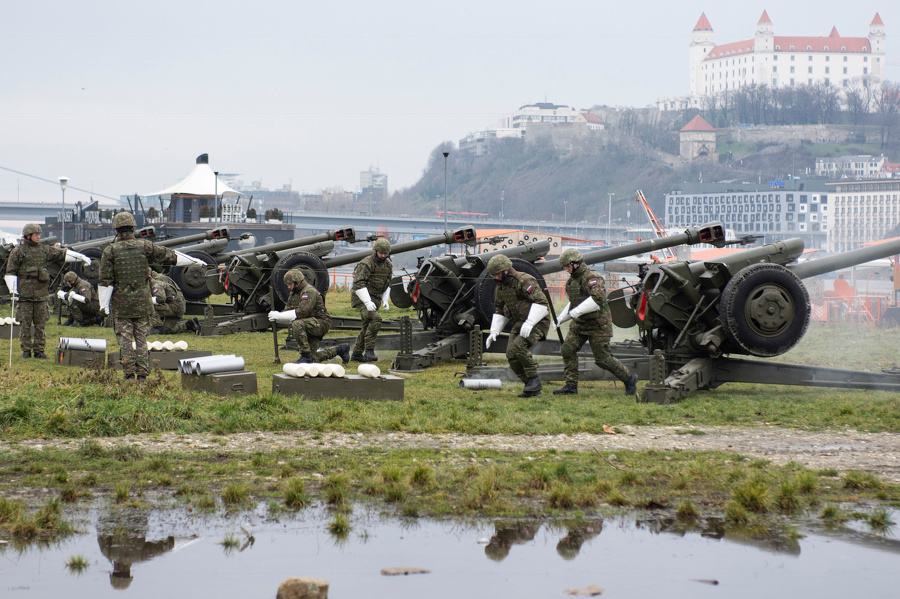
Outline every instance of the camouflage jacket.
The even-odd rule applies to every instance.
[[[364,288],[368,289],[372,300],[377,306],[384,291],[388,289],[392,276],[392,263],[389,257],[381,262],[376,260],[374,255],[369,255],[360,261],[355,267],[352,288],[351,306],[357,308],[363,305],[362,299],[361,301],[354,291]]]
[[[536,279],[532,275],[514,270],[510,270],[508,274],[503,280],[496,283],[494,294],[494,303],[495,313],[505,316],[509,319],[513,327],[525,321],[531,309],[531,305],[535,303],[548,306],[548,302]]]
[[[588,313],[574,320],[580,332],[595,331],[607,336],[612,336],[612,329],[611,312],[607,302],[604,278],[599,274],[582,263],[572,274],[565,285],[566,293],[570,303],[570,309],[577,307],[589,297],[600,306],[600,310]]]
[[[149,283],[148,264],[152,262],[173,265],[177,262],[177,255],[170,249],[156,245],[146,239],[136,239],[130,234],[119,238],[103,250],[100,266],[99,286],[112,286],[114,289],[110,305],[110,312],[113,317],[126,318],[148,318],[153,312]]]
[[[78,277],[70,288],[65,291],[72,291],[84,297],[85,301],[84,305],[92,312],[99,312],[99,300],[97,292],[89,282]]]
[[[47,265],[51,262],[64,263],[66,249],[33,242],[29,240],[24,240],[21,244],[15,247],[10,253],[8,260],[5,274],[18,276],[17,287],[20,301],[48,301],[50,275]]]
[[[151,288],[151,294],[158,301],[154,305],[157,314],[162,318],[180,318],[184,315],[186,307],[183,294],[174,281],[167,276],[159,273],[154,273],[151,278],[150,284]]]
[[[301,287],[295,286],[286,304],[286,309],[292,309],[296,310],[296,319],[300,319],[313,318],[327,325],[330,330],[332,319],[326,308],[323,296],[317,291],[315,287],[304,281]]]

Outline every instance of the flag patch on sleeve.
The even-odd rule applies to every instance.
[[[305,300],[309,298],[310,297],[306,294],[305,294],[301,296],[301,300]]]
[[[593,286],[598,284],[599,282],[598,280],[594,279],[589,281],[589,286]]]
[[[526,288],[526,292],[529,293],[531,293],[533,290],[534,289],[534,285],[530,285]]]

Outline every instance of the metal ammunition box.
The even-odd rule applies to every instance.
[[[400,401],[404,400],[404,379],[393,375],[384,375],[374,378],[369,378],[358,375],[347,375],[341,378],[327,377],[294,377],[281,373],[275,373],[272,380],[272,392],[287,395],[302,395],[309,399],[332,398],[343,399],[390,400]]]
[[[179,365],[180,360],[200,357],[211,356],[213,351],[203,350],[186,350],[182,351],[149,351],[149,364],[152,371],[157,361],[160,370],[177,370]],[[120,352],[111,352],[108,356],[108,364],[110,368],[121,369],[120,356]]]
[[[193,391],[202,391],[221,396],[257,394],[257,376],[255,372],[243,371],[232,371],[202,375],[181,373],[182,389]]]
[[[20,335],[20,325],[0,325],[0,338],[8,340],[12,337],[14,339],[18,339]],[[13,328],[11,333],[10,328]]]
[[[56,352],[56,363],[69,366],[76,366],[84,368],[103,368],[106,361],[106,353],[87,350],[78,350],[58,348]]]

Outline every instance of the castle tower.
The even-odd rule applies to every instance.
[[[871,73],[873,77],[881,81],[884,79],[884,62],[886,55],[884,23],[877,12],[870,24],[870,31],[868,37],[872,59],[872,68]]]
[[[689,74],[689,91],[692,101],[709,93],[705,88],[702,70],[703,61],[710,50],[715,47],[713,30],[706,16],[703,12],[692,32],[689,54],[690,69]]]

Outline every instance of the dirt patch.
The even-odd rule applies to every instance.
[[[373,446],[382,448],[489,449],[508,451],[599,451],[606,452],[622,450],[721,451],[748,457],[768,459],[778,466],[794,460],[812,469],[834,468],[842,473],[852,470],[868,472],[889,483],[900,484],[900,433],[862,433],[854,431],[811,432],[771,427],[740,428],[703,426],[691,428],[679,427],[616,427],[617,434],[535,435],[486,435],[383,433],[324,433],[302,432],[276,433],[243,433],[228,435],[197,434],[193,435],[159,434],[93,439],[104,447],[134,446],[148,452],[170,451],[184,453],[214,450],[226,452],[247,453],[306,447],[323,449],[336,448],[353,449]],[[30,440],[12,444],[0,441],[0,451],[16,447],[42,448],[47,447],[77,449],[84,440],[55,440]]]

